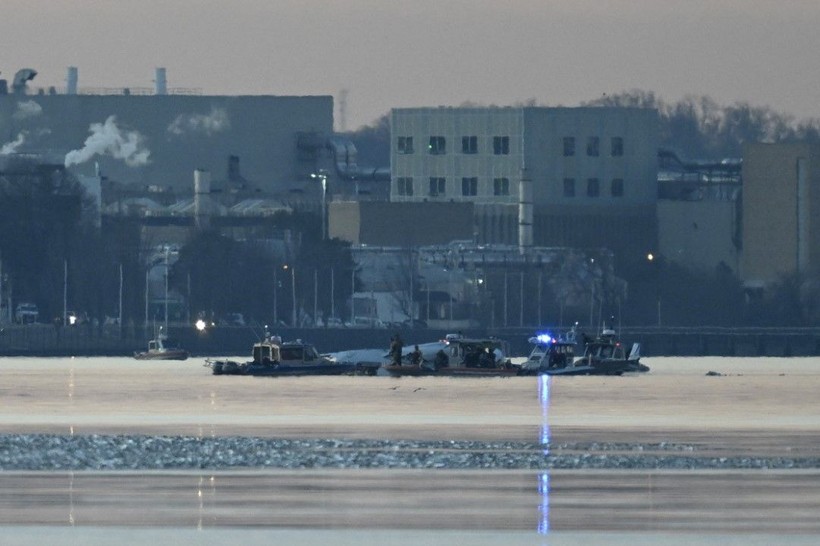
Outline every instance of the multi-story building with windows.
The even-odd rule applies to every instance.
[[[518,209],[522,177],[532,182],[533,226],[534,244],[548,246],[609,247],[617,252],[643,256],[657,246],[657,177],[658,115],[654,109],[589,107],[573,108],[519,107],[394,109],[391,113],[391,202],[471,202],[475,205],[474,234],[477,243],[516,243],[518,239]]]

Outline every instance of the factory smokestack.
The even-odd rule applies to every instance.
[[[194,172],[194,187],[195,224],[198,229],[204,230],[208,228],[210,224],[211,209],[210,192],[210,186],[211,178],[209,170],[196,169]]]
[[[166,69],[161,67],[155,69],[155,95],[166,95],[167,93]]]
[[[533,210],[532,183],[528,175],[526,168],[522,168],[519,186],[519,252],[523,255],[528,253],[531,249],[533,245]]]
[[[69,66],[67,70],[66,89],[66,94],[71,95],[76,95],[78,91],[78,68],[73,66]]]

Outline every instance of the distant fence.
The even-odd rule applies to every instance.
[[[620,330],[621,337],[625,344],[641,343],[641,355],[649,356],[820,356],[820,328],[641,328],[631,327]],[[26,325],[6,325],[0,329],[0,355],[7,356],[130,356],[136,351],[145,350],[152,333],[140,327],[120,328],[116,326],[95,327],[89,324],[69,327],[58,327],[41,324]],[[188,325],[170,326],[168,334],[197,357],[250,355],[252,346],[262,334],[259,328],[222,326],[200,332]],[[394,329],[348,328],[285,328],[272,332],[287,340],[299,339],[314,344],[321,353],[366,348],[388,348]],[[489,329],[464,330],[463,335],[479,337],[493,335],[506,341],[513,356],[526,355],[530,349],[528,340],[536,331],[531,328]],[[406,345],[429,342],[444,338],[448,331],[419,328],[399,331]]]

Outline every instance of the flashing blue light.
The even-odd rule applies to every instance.
[[[554,341],[554,340],[549,334],[543,333],[545,334],[538,334],[536,337],[539,343],[543,344],[547,344],[555,342]]]

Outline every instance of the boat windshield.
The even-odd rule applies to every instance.
[[[282,347],[281,349],[282,361],[299,361],[303,360],[303,354],[304,352],[303,347]]]

